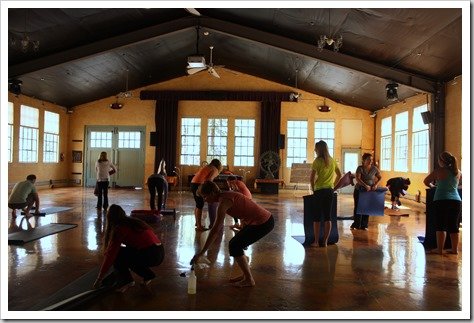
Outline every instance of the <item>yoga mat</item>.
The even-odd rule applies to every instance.
[[[99,267],[97,267],[75,280],[44,300],[34,305],[30,310],[35,311],[41,310],[45,311],[58,310],[70,310],[84,302],[105,292],[113,288],[116,281],[116,278],[111,269],[108,275],[104,278],[102,287],[98,289],[92,289],[93,284],[98,275]]]
[[[349,171],[341,177],[341,178],[335,186],[334,189],[335,190],[345,187],[349,185],[355,186],[354,185],[354,181],[353,183],[354,175],[352,175],[350,171]]]
[[[303,196],[304,204],[304,218],[303,225],[304,223],[305,240],[301,243],[305,246],[312,244],[316,239],[314,231],[313,222],[314,213],[316,212],[317,202],[314,195],[307,195]],[[334,244],[338,242],[339,238],[338,230],[337,225],[337,194],[338,193],[334,192],[330,218],[331,222],[331,229],[328,240],[328,244]],[[321,229],[318,238],[318,243],[322,243],[323,234],[324,228],[324,221],[321,225]]]
[[[358,205],[357,210],[357,214],[362,214],[372,216],[384,216],[384,208],[385,196],[387,189],[386,187],[376,189],[375,191],[360,191]]]
[[[47,208],[41,209],[40,212],[39,216],[45,216],[46,214],[50,214],[62,212],[67,211],[73,209],[70,207],[49,207]],[[34,212],[30,212],[30,215],[35,215]],[[24,211],[20,213],[23,215],[25,215]]]
[[[67,230],[77,227],[77,224],[59,223],[51,223],[46,225],[38,227],[28,230],[11,233],[8,236],[8,244],[19,245],[42,238],[43,237]]]

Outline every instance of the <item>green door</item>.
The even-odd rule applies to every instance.
[[[96,181],[95,164],[101,152],[106,151],[108,155],[108,159],[114,163],[117,167],[118,172],[111,176],[111,187],[142,187],[144,175],[145,146],[145,127],[135,126],[88,126],[86,130],[86,149],[85,186],[94,186]]]

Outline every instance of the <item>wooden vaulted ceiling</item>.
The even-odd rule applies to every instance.
[[[201,16],[192,15],[183,8],[131,8],[125,9],[69,8],[8,8],[8,39],[20,39],[26,31],[30,39],[40,41],[39,51],[24,52],[9,42],[8,55],[8,80],[22,80],[21,90],[23,94],[67,107],[72,107],[102,98],[116,95],[125,90],[125,79],[128,78],[128,88],[133,89],[186,75],[187,57],[196,53],[196,27],[199,26],[199,52],[209,60],[209,46],[214,46],[213,62],[231,70],[249,74],[327,97],[337,102],[375,111],[391,103],[386,98],[385,86],[390,82],[398,83],[399,101],[422,92],[434,92],[437,84],[451,80],[462,73],[462,8],[319,8],[253,9],[239,8],[197,8]],[[318,50],[316,45],[319,35],[329,33],[343,35],[343,44],[338,53],[328,49]]]

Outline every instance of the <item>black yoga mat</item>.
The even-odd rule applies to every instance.
[[[46,225],[38,227],[28,230],[11,233],[8,236],[8,244],[19,245],[42,238],[43,237],[67,230],[77,227],[77,224],[61,223],[51,223]]]
[[[46,299],[34,305],[30,310],[35,311],[42,310],[46,311],[71,310],[78,306],[84,302],[89,300],[112,288],[116,281],[115,275],[111,273],[104,278],[102,287],[98,289],[92,289],[93,283],[94,283],[99,271],[99,267],[97,267],[77,279],[64,287]]]
[[[70,207],[47,207],[49,208],[40,209],[39,217],[40,216],[45,216],[46,214],[50,214],[62,212],[67,211],[73,209]],[[30,210],[30,215],[36,215],[33,213],[35,212]],[[20,213],[23,215],[26,213],[22,212]]]

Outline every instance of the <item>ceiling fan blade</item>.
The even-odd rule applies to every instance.
[[[185,8],[186,11],[196,16],[201,16],[201,15],[196,9],[192,8]]]
[[[189,68],[187,69],[187,73],[190,75],[192,75],[201,71],[205,70],[207,68],[205,67],[202,67],[198,68]]]
[[[217,78],[220,78],[219,74],[217,73],[213,67],[210,67],[208,70],[209,74],[211,74],[213,76]]]

